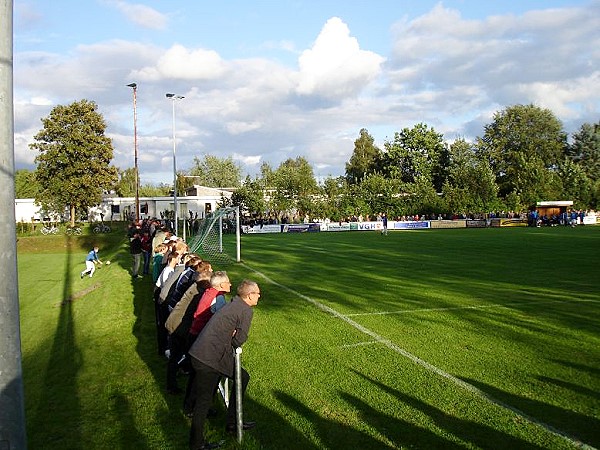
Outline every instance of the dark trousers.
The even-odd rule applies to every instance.
[[[167,302],[159,303],[159,299],[160,289],[155,288],[154,297],[155,313],[155,317],[157,336],[157,349],[159,355],[163,355],[165,351],[168,347],[168,332],[165,326],[165,323],[168,317],[169,312]]]
[[[150,252],[146,251],[144,251],[142,252],[143,256],[143,274],[145,275],[149,274],[150,262],[151,256]]]
[[[167,365],[167,389],[177,389],[177,379],[176,379],[179,366],[178,363],[187,351],[186,341],[182,339],[177,333],[172,333],[169,337],[169,347],[170,351],[169,358]]]
[[[194,384],[193,388],[196,392],[196,396],[190,433],[190,450],[196,450],[204,445],[204,423],[213,401],[213,395],[220,379],[224,375],[192,357],[192,365],[195,371]],[[234,382],[229,401],[229,407],[227,413],[227,424],[235,424],[236,420],[236,388]],[[249,375],[242,367],[242,397],[244,396],[249,380]]]

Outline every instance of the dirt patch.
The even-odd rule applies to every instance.
[[[73,294],[66,299],[59,303],[60,304],[55,305],[56,307],[63,306],[69,303],[72,303],[97,289],[103,284],[101,283],[96,283],[92,285],[83,290],[77,292]]]

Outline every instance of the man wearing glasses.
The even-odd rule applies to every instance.
[[[194,408],[190,436],[190,450],[202,450],[218,448],[221,444],[205,442],[203,431],[205,418],[213,401],[213,396],[220,378],[226,377],[234,380],[234,348],[239,347],[247,340],[253,314],[252,307],[256,306],[260,297],[260,288],[256,282],[244,279],[237,288],[237,295],[228,303],[216,312],[202,330],[190,349],[191,362],[196,374],[193,388],[196,392],[196,402]],[[234,384],[229,402],[226,428],[227,432],[235,432],[236,410],[236,388]],[[241,368],[242,397],[245,393],[250,377],[246,370]],[[243,422],[244,429],[254,428],[256,422]]]

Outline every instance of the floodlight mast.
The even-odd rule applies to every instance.
[[[173,185],[174,213],[174,234],[177,235],[178,231],[178,212],[177,193],[176,154],[176,144],[175,121],[175,101],[180,100],[184,98],[184,96],[177,95],[173,93],[166,93],[166,97],[172,100],[172,122],[173,144]]]
[[[23,449],[27,448],[23,380],[18,286],[16,238],[7,239],[0,250],[0,436],[0,448],[15,449]],[[13,1],[0,2],[0,72],[0,184],[3,188],[0,193],[0,228],[5,236],[16,236],[15,204],[14,127],[13,72]]]
[[[137,132],[137,83],[131,83],[126,86],[133,88],[133,107],[134,129],[134,160],[135,182],[135,215],[136,223],[139,223],[140,218],[139,195],[139,180],[138,157]]]

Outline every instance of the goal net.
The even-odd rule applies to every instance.
[[[191,252],[198,253],[205,257],[208,261],[223,264],[241,261],[240,238],[240,228],[239,207],[219,208],[204,219],[194,236],[187,241]]]

